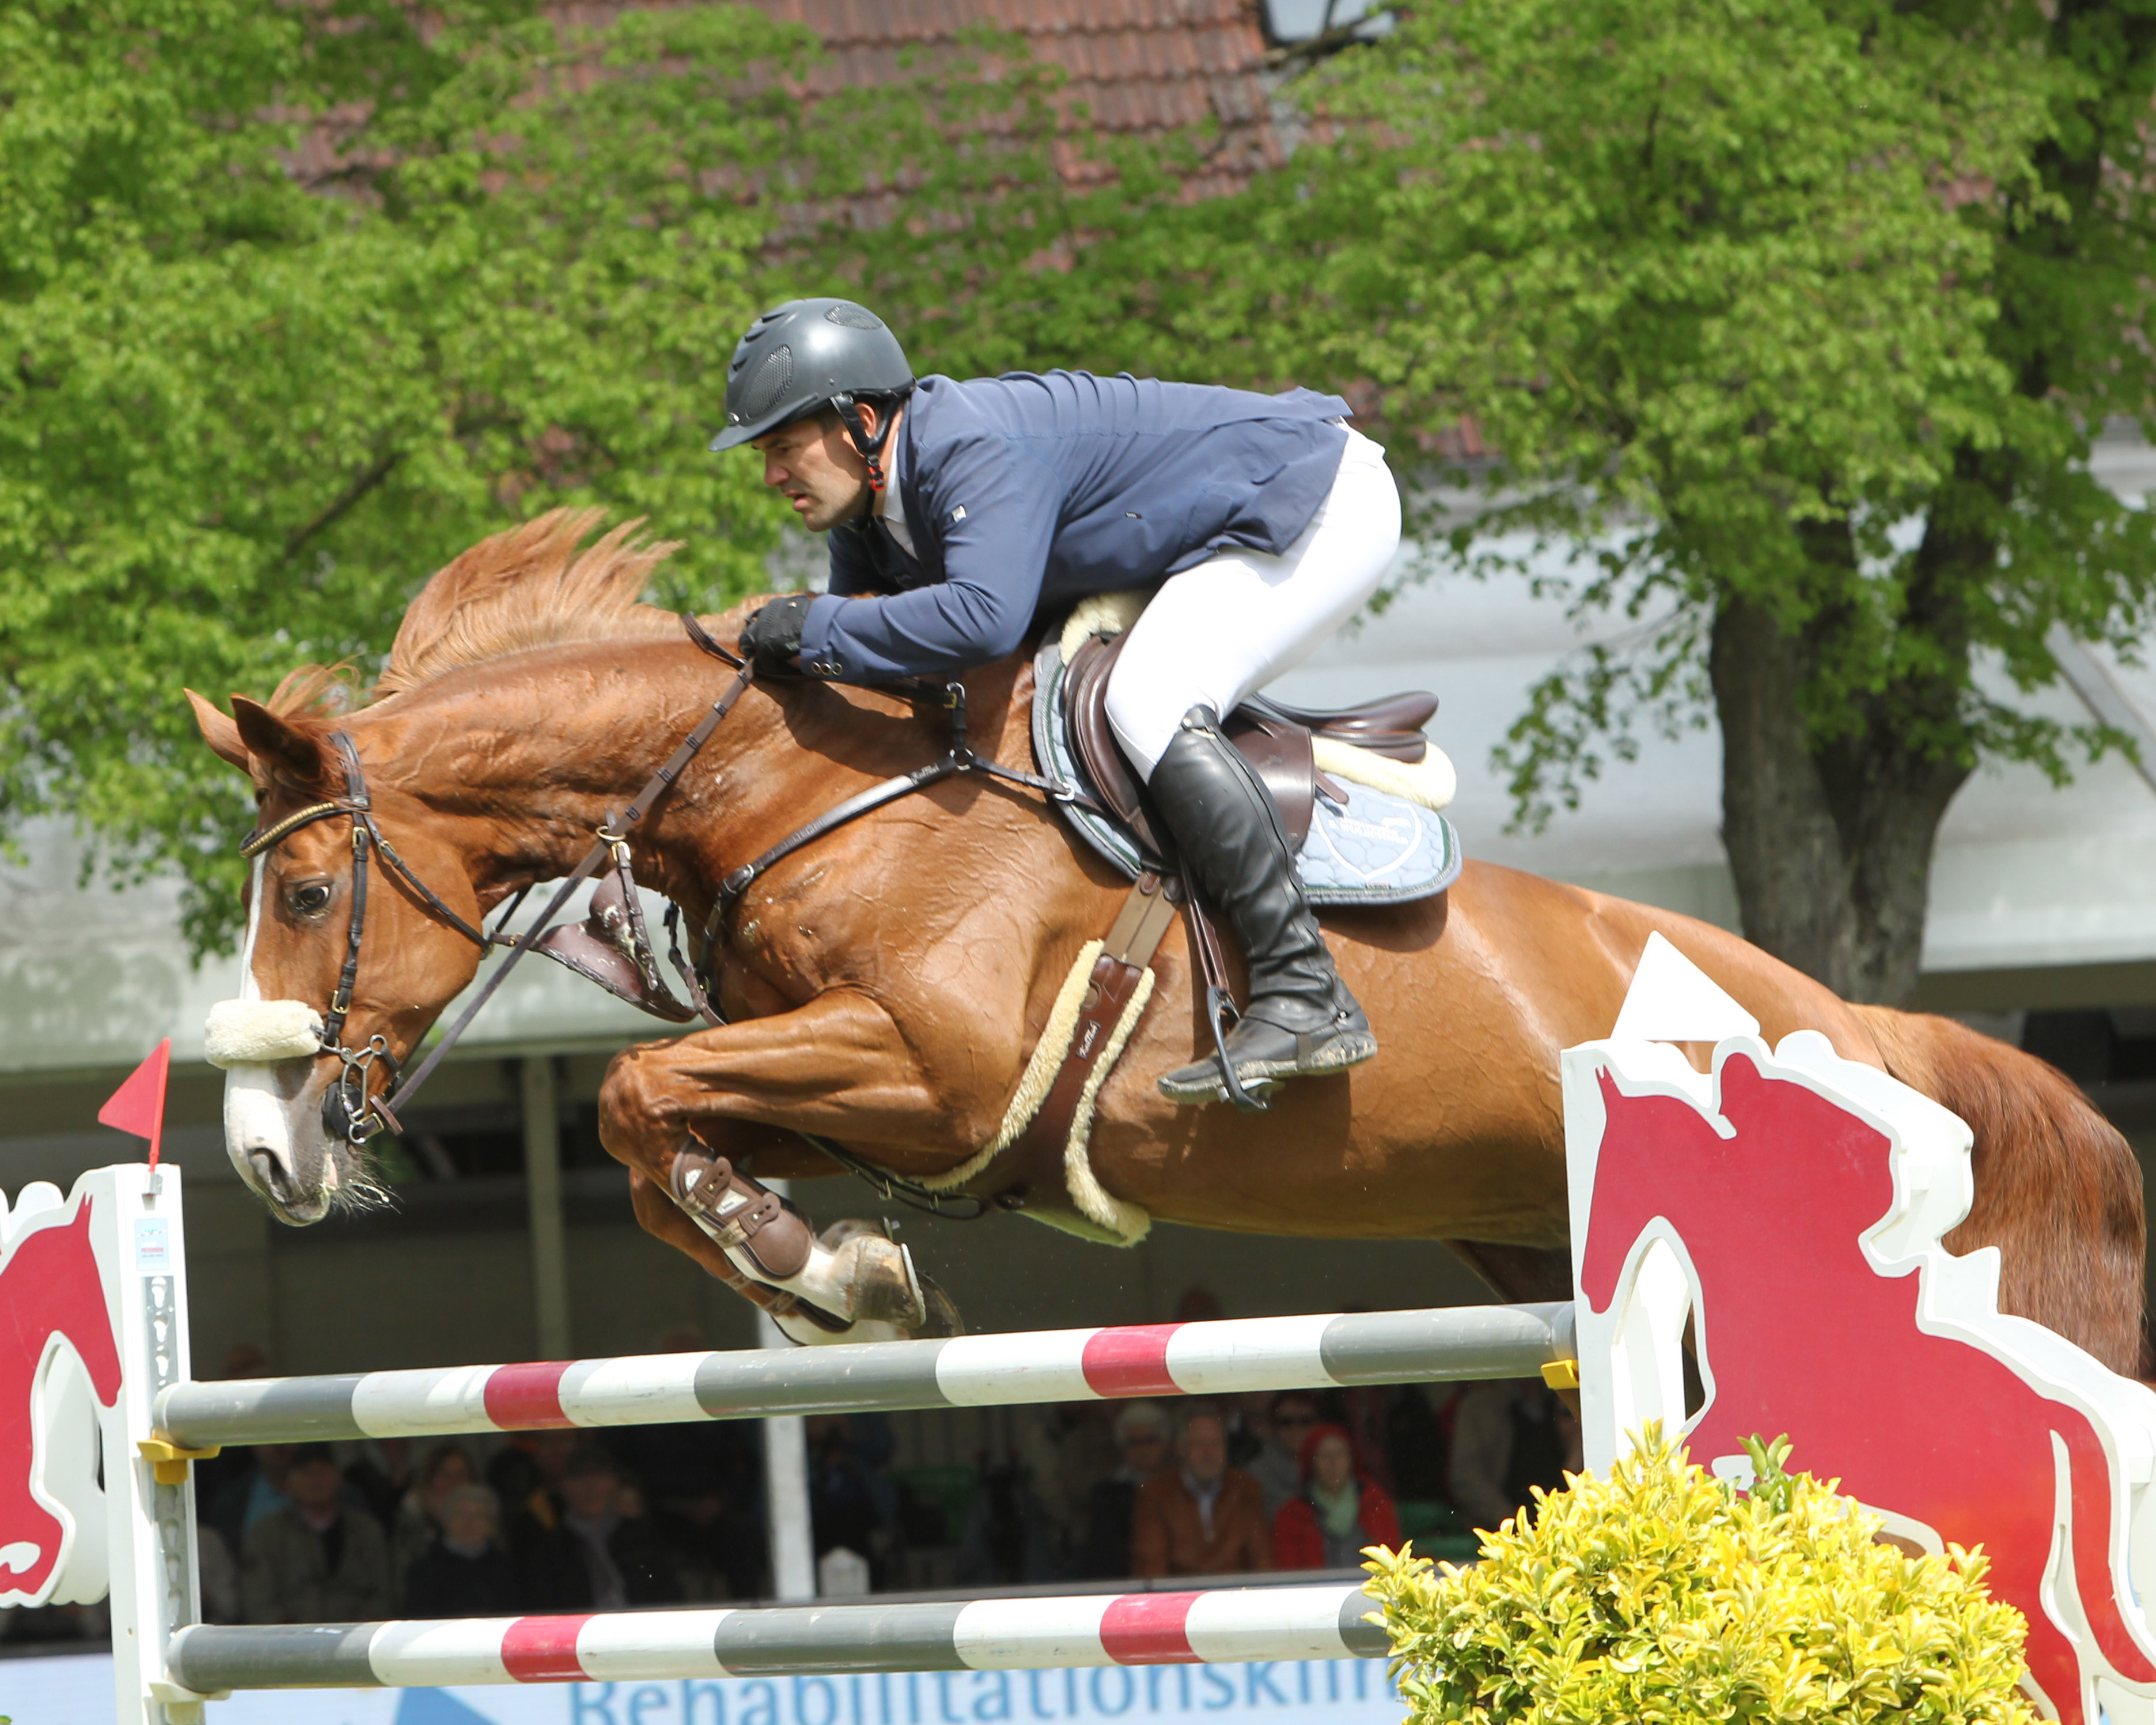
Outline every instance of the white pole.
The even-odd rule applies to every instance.
[[[153,1407],[159,1389],[190,1378],[180,1169],[129,1164],[86,1173],[76,1183],[74,1204],[92,1198],[91,1233],[107,1295],[121,1369],[121,1392],[109,1414],[101,1414],[107,1568],[118,1719],[125,1725],[203,1725],[203,1699],[172,1683],[166,1666],[172,1632],[200,1620],[192,1471],[183,1461],[162,1482],[139,1445],[153,1435]],[[59,1596],[94,1599],[98,1593],[77,1588]]]
[[[769,1559],[774,1596],[781,1601],[815,1598],[816,1586],[805,1422],[801,1415],[769,1416],[763,1420],[765,1489]],[[757,1326],[760,1346],[769,1348],[793,1347],[768,1315],[758,1311]],[[783,1199],[788,1195],[787,1183],[774,1180],[763,1183]]]
[[[571,1333],[562,1196],[557,1085],[552,1059],[537,1055],[521,1061],[521,1106],[537,1356],[547,1361],[571,1358]]]

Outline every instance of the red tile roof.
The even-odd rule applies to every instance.
[[[1258,168],[1285,160],[1263,77],[1265,49],[1255,0],[752,0],[771,17],[808,26],[823,43],[831,59],[809,81],[816,95],[896,80],[902,52],[954,49],[963,32],[985,24],[1022,36],[1037,60],[1060,68],[1068,78],[1062,94],[1068,129],[1146,136],[1214,120],[1219,127],[1218,148],[1195,190],[1225,190]],[[1066,175],[1087,177],[1077,151],[1062,157]]]

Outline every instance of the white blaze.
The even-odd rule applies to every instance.
[[[243,1178],[253,1181],[250,1157],[255,1151],[267,1151],[290,1174],[293,1172],[291,1124],[271,1065],[248,1065],[228,1068],[223,1101],[223,1117],[228,1156]],[[254,954],[261,921],[267,856],[265,852],[254,860],[247,930],[242,952],[241,1000],[257,1001],[264,998],[254,972]]]

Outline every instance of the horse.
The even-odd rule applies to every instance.
[[[1977,1201],[1952,1245],[2001,1249],[2004,1304],[2130,1373],[2141,1350],[2144,1219],[2138,1165],[2120,1134],[2053,1068],[1948,1019],[1849,1003],[1732,934],[1680,915],[1473,860],[1444,894],[1407,905],[1326,911],[1322,921],[1345,979],[1369,1012],[1384,1051],[1366,1067],[1285,1086],[1263,1114],[1171,1105],[1153,1080],[1210,1045],[1202,976],[1173,935],[1158,950],[1151,1003],[1099,1095],[1090,1147],[1093,1176],[1120,1214],[1254,1235],[1443,1240],[1507,1300],[1571,1297],[1559,1051],[1609,1033],[1649,936],[1658,932],[1757,1018],[1770,1041],[1805,1028],[1953,1109],[1974,1129]],[[721,1157],[748,1183],[837,1173],[808,1133],[897,1176],[928,1181],[968,1166],[994,1138],[1074,960],[1115,916],[1128,884],[1078,841],[1036,790],[972,772],[878,808],[773,865],[713,922],[708,965],[721,1024],[628,1048],[612,1060],[599,1097],[602,1142],[626,1166],[637,1219],[812,1342],[932,1332],[930,1301],[877,1301],[863,1291],[911,1281],[911,1259],[865,1224],[831,1230],[798,1286],[713,1237],[682,1203],[678,1156]],[[230,715],[187,691],[208,746],[253,781],[262,839],[248,886],[244,990],[256,1003],[326,1003],[349,981],[345,1042],[401,1062],[476,972],[482,919],[530,885],[568,875],[602,827],[710,709],[726,670],[640,595],[670,546],[636,541],[626,524],[588,544],[595,513],[556,511],[480,542],[434,575],[409,606],[372,696],[333,716],[318,671],[295,672],[266,703],[234,696]],[[939,756],[943,736],[905,693],[801,678],[756,680],[628,842],[637,877],[704,927],[726,877],[824,809]],[[380,1197],[365,1150],[324,1120],[350,1070],[300,1039],[228,1072],[227,1148],[242,1178],[289,1224]],[[1029,768],[1033,660],[1021,653],[963,678],[978,753]],[[352,918],[355,820],[315,818],[352,784],[346,750],[363,766],[371,819],[400,856]],[[804,1287],[836,1322],[804,1326],[791,1305]],[[703,620],[716,641],[737,640],[743,609]]]

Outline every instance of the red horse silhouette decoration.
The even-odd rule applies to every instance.
[[[91,1200],[83,1197],[71,1221],[42,1225],[32,1216],[0,1265],[0,1605],[38,1600],[61,1564],[69,1529],[40,1497],[36,1476],[38,1448],[34,1397],[41,1366],[55,1336],[70,1344],[85,1368],[99,1402],[111,1407],[120,1394],[121,1369],[100,1269],[90,1237]]]
[[[1996,1255],[1954,1260],[1937,1241],[1966,1209],[1966,1129],[1929,1102],[1912,1110],[1820,1049],[1784,1047],[1778,1060],[1748,1037],[1721,1045],[1710,1104],[1707,1081],[1670,1065],[1675,1051],[1609,1044],[1575,1054],[1574,1101],[1591,1076],[1604,1113],[1578,1262],[1583,1329],[1611,1316],[1656,1238],[1681,1245],[1708,1399],[1690,1430],[1689,1451],[1727,1473],[1745,1436],[1790,1435],[1794,1461],[1892,1519],[1989,1556],[1991,1590],[2027,1617],[2029,1674],[2063,1721],[2093,1719],[2101,1677],[2116,1722],[2143,1708],[2120,1685],[2156,1687],[2156,1666],[2137,1607],[2122,1604],[2128,1528],[2118,1441],[2146,1393],[2033,1324],[1996,1314]],[[1914,1219],[1917,1238],[1888,1242],[1889,1226]],[[1926,1141],[1903,1159],[1898,1199],[1896,1153],[1914,1138]]]

